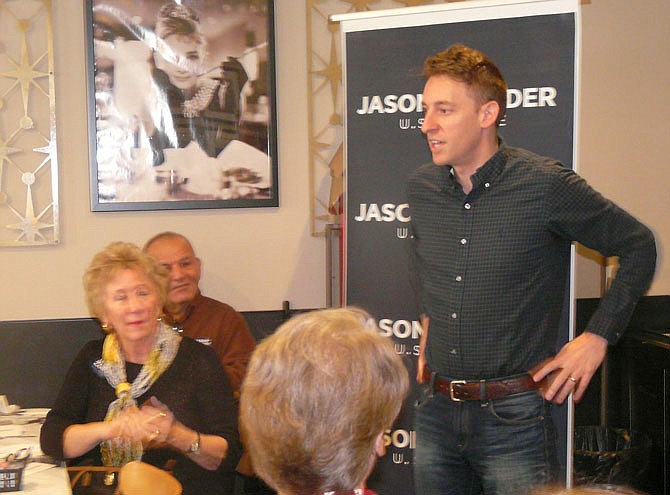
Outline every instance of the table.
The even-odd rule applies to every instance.
[[[0,416],[0,457],[4,458],[8,454],[24,447],[31,447],[33,458],[42,454],[39,443],[39,435],[41,427],[41,421],[46,415],[47,409],[23,409],[16,414]],[[29,494],[71,495],[69,478],[66,468],[62,465],[38,462],[29,462],[23,473],[22,490],[8,493]]]

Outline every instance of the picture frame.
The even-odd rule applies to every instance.
[[[91,211],[106,211],[239,208],[279,206],[278,184],[274,9],[273,0],[85,0]]]

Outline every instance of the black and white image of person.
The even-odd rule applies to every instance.
[[[267,143],[268,117],[268,89],[263,75],[267,73],[267,40],[255,43],[267,37],[266,14],[255,2],[242,1],[218,2],[195,0],[190,2],[145,0],[131,4],[118,0],[96,0],[93,10],[93,24],[95,63],[98,176],[101,196],[113,201],[143,201],[179,199],[236,199],[240,197],[265,197],[270,176]]]
[[[207,155],[214,157],[231,141],[239,137],[240,100],[241,90],[248,78],[242,64],[235,59],[231,58],[205,72],[201,72],[205,55],[206,42],[200,28],[197,12],[187,6],[169,2],[160,7],[155,29],[157,48],[154,52],[153,80],[161,99],[156,108],[158,115],[148,118],[145,123],[154,154],[154,165],[162,164],[164,160],[163,148],[183,148],[192,141],[196,141]]]

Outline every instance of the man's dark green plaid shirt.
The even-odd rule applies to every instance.
[[[413,231],[411,267],[421,311],[430,317],[426,357],[432,370],[452,379],[486,379],[526,372],[534,365],[555,353],[556,340],[567,287],[572,240],[608,256],[618,256],[620,266],[616,277],[586,329],[614,343],[622,336],[636,302],[648,287],[655,269],[656,251],[654,237],[650,230],[629,214],[595,191],[581,178],[555,160],[539,156],[527,151],[502,145],[499,151],[472,176],[472,191],[466,196],[448,166],[424,165],[410,175],[408,189]]]

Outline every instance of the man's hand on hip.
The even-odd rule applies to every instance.
[[[571,392],[575,402],[579,402],[583,396],[593,375],[602,362],[607,352],[608,342],[604,338],[592,333],[585,332],[564,345],[558,354],[533,374],[533,379],[538,382],[553,373],[548,387],[544,392],[544,398],[558,404],[562,404]]]

